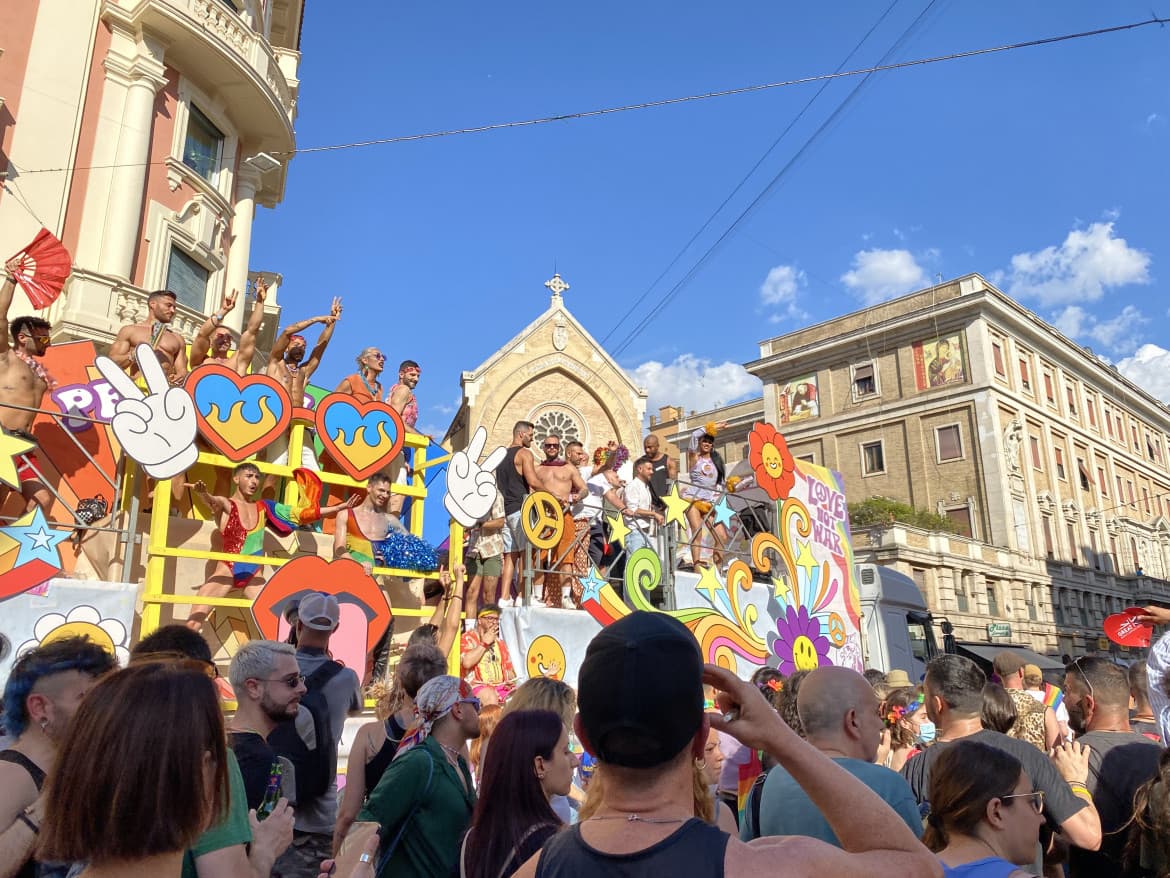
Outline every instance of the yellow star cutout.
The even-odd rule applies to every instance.
[[[774,588],[774,597],[779,598],[786,598],[789,592],[789,585],[781,578],[772,577],[772,581]]]
[[[810,575],[813,570],[819,565],[811,550],[809,541],[799,543],[799,551],[796,560],[796,566],[803,568]]]
[[[678,488],[677,483],[671,486],[671,490],[667,496],[661,498],[667,509],[666,518],[666,523],[673,521],[678,521],[681,525],[686,525],[685,513],[687,509],[691,504],[690,500],[680,497],[678,493]]]
[[[15,489],[20,489],[20,479],[17,473],[18,467],[15,457],[35,448],[35,443],[19,437],[0,432],[0,481]]]
[[[706,592],[708,601],[714,606],[716,592],[724,589],[724,585],[719,580],[712,566],[704,566],[701,573],[700,580],[696,587],[696,591]]]
[[[619,514],[615,516],[606,516],[611,528],[610,539],[624,547],[624,542],[626,537],[630,532],[630,528],[626,526],[623,519]]]

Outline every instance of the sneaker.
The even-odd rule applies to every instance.
[[[564,596],[562,599],[561,608],[566,609],[573,610],[578,608],[570,596]]]
[[[498,601],[498,606],[501,608],[512,608],[515,604],[514,599],[510,598],[503,598]]]

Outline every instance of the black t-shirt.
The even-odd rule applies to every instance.
[[[654,491],[659,498],[665,497],[669,493],[668,474],[668,463],[669,459],[668,455],[664,454],[656,460],[650,460],[653,468],[650,478],[650,483]]]
[[[1119,874],[1127,833],[1123,829],[1132,817],[1134,795],[1138,788],[1157,773],[1162,748],[1137,732],[1094,731],[1085,733],[1077,738],[1078,743],[1091,748],[1088,784],[1102,824],[1103,838],[1100,851],[1094,852],[1072,847],[1069,860],[1071,878]]]
[[[231,731],[229,735],[229,744],[235,754],[243,778],[249,810],[258,808],[264,797],[273,764],[279,757],[259,733]]]
[[[985,729],[960,739],[978,742],[1007,752],[1020,761],[1034,788],[1045,792],[1045,816],[1057,827],[1085,807],[1086,803],[1074,795],[1047,756],[1033,745],[991,730]],[[937,742],[908,760],[901,772],[910,785],[917,801],[921,804],[929,800],[930,768],[950,742]]]

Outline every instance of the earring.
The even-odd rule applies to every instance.
[[[545,777],[545,773],[541,772],[537,774],[537,776],[539,780],[543,780]]]
[[[695,767],[700,770],[704,770],[707,766],[707,762],[705,758],[695,760]]]
[[[49,722],[46,717],[42,717],[39,723],[40,728],[43,733],[46,729]]]

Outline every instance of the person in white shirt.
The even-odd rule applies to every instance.
[[[602,524],[602,515],[606,499],[619,510],[624,506],[621,490],[621,482],[609,461],[605,462],[595,475],[588,454],[579,442],[574,441],[565,446],[568,461],[577,466],[588,489],[570,509],[575,522],[582,519],[588,522],[589,537],[584,548],[586,553],[585,563],[594,565],[603,576],[605,572],[604,560],[606,539]],[[588,566],[583,575],[588,575]]]
[[[639,548],[646,547],[653,548],[652,540],[656,533],[656,526],[664,524],[664,516],[652,508],[652,496],[650,486],[650,478],[653,471],[653,464],[645,458],[641,458],[635,463],[634,480],[625,488],[625,506],[622,511],[624,522],[630,529],[625,541],[627,557]]]

